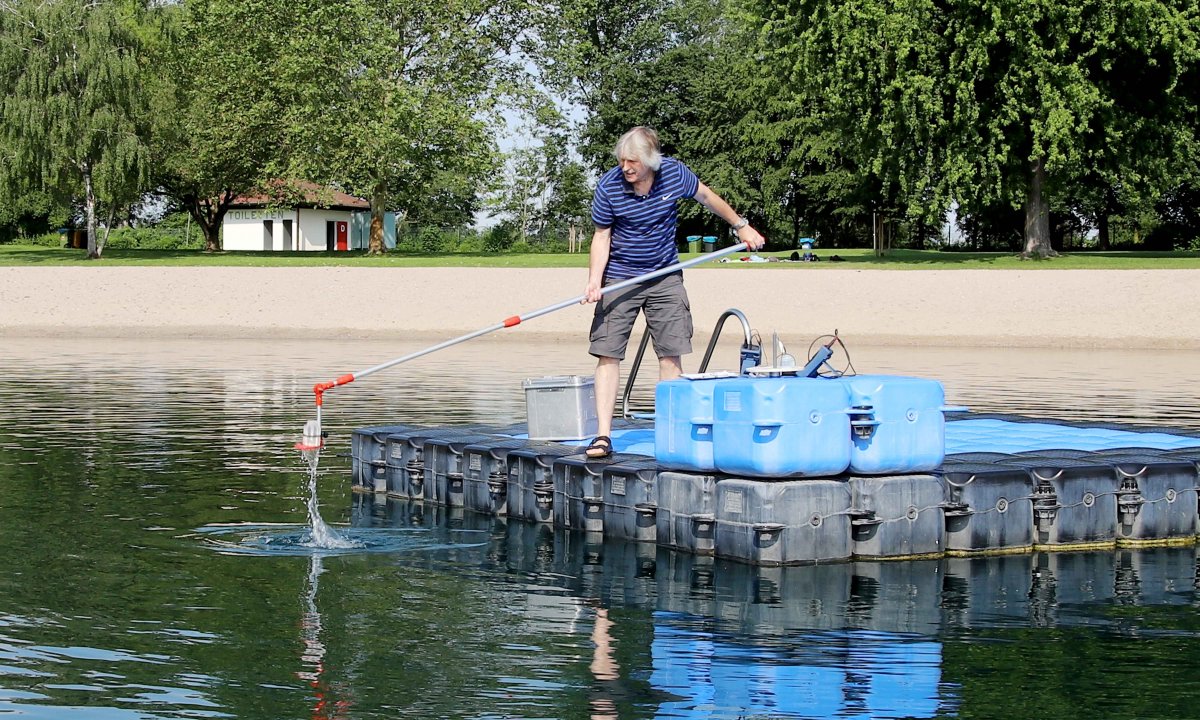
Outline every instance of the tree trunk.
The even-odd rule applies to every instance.
[[[371,220],[369,232],[368,255],[383,255],[386,250],[384,240],[384,194],[377,189],[372,195],[370,203]]]
[[[1025,247],[1021,257],[1042,259],[1058,255],[1051,247],[1049,228],[1049,208],[1043,194],[1046,177],[1044,158],[1039,157],[1032,162],[1030,186],[1025,206]]]
[[[98,259],[102,256],[97,244],[96,221],[96,199],[90,166],[85,165],[83,169],[83,176],[85,188],[86,227],[87,235],[87,259]]]
[[[237,195],[231,191],[224,191],[215,198],[202,198],[195,195],[185,195],[181,198],[190,215],[200,228],[205,238],[205,244],[204,253],[221,252],[220,230],[229,205]]]
[[[1111,239],[1110,221],[1107,208],[1101,211],[1098,220],[1098,228],[1097,245],[1099,250],[1109,250]]]

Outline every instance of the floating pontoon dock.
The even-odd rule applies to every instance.
[[[935,467],[909,472],[858,472],[853,466],[835,475],[742,476],[717,470],[697,471],[661,461],[663,442],[653,421],[618,420],[613,435],[615,454],[599,461],[583,455],[584,441],[554,442],[528,439],[525,427],[424,427],[401,425],[360,428],[351,437],[353,490],[578,531],[766,566],[822,563],[862,559],[897,559],[1188,544],[1197,542],[1200,434],[1121,425],[1080,424],[1009,416],[949,412],[944,424],[944,456]]]

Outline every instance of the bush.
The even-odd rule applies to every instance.
[[[43,247],[59,248],[66,247],[68,242],[68,235],[55,231],[20,239],[21,242]]]
[[[204,244],[203,234],[199,232],[192,232],[189,239],[183,230],[176,228],[166,229],[158,227],[141,227],[137,228],[118,228],[110,231],[105,249],[177,250],[185,250],[202,249]]]
[[[483,249],[485,252],[494,253],[506,252],[512,248],[518,234],[515,227],[509,223],[502,223],[488,229],[483,238]]]

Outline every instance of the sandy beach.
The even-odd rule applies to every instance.
[[[103,267],[0,267],[0,337],[379,338],[449,339],[581,295],[585,276],[583,269],[387,268]],[[1200,293],[1200,270],[1033,270],[1023,271],[953,270],[910,271],[819,268],[701,268],[685,272],[699,341],[706,339],[723,310],[738,307],[765,339],[774,331],[797,342],[835,331],[859,344],[1011,347],[1200,349],[1200,314],[1193,308]],[[515,339],[558,337],[574,342],[587,330],[591,307],[565,308],[497,333]]]

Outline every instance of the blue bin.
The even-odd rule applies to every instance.
[[[781,377],[739,377],[725,380],[715,385],[713,399],[713,461],[720,472],[746,477],[825,476],[841,474],[849,467],[851,448],[851,428],[848,413],[848,385],[817,378]]]
[[[713,379],[682,379],[658,382],[655,400],[655,457],[662,466],[673,469],[710,472],[716,469],[713,459],[713,395],[717,386],[733,378]]]
[[[704,253],[710,253],[716,250],[717,238],[716,236],[703,236],[703,241],[702,245]]]
[[[839,378],[834,381],[846,387],[851,408],[852,444],[850,453],[849,470],[854,473],[875,474],[919,473],[933,471],[941,465],[945,455],[944,389],[940,382],[923,378],[882,375],[859,375]]]

